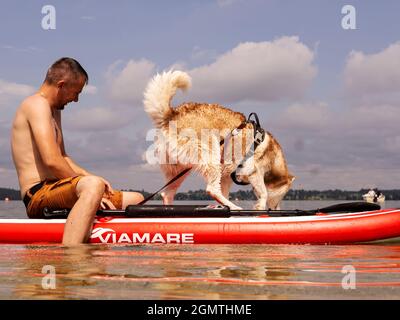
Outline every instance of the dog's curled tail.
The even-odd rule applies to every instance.
[[[178,88],[184,90],[188,89],[191,84],[191,78],[187,73],[180,71],[169,71],[158,74],[151,79],[144,93],[144,108],[153,120],[156,127],[161,128],[166,120],[171,114],[173,110],[170,103]]]

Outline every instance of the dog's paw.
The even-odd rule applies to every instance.
[[[253,209],[256,210],[266,210],[266,206],[261,204],[257,204],[255,205],[254,205]]]
[[[230,210],[244,210],[240,207],[235,205],[230,205],[229,208],[230,206]]]

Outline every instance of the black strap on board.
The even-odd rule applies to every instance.
[[[130,205],[124,210],[100,210],[96,213],[98,217],[118,217],[141,218],[175,218],[182,217],[199,218],[203,217],[216,218],[223,217],[260,216],[279,217],[302,216],[311,216],[319,213],[332,214],[376,211],[382,209],[378,204],[365,202],[349,202],[345,203],[341,203],[321,208],[309,210],[302,210],[298,209],[290,210],[230,210],[228,206],[216,205],[148,205],[144,206],[140,205]],[[46,207],[43,212],[45,219],[65,219],[69,216],[70,209],[51,210]]]

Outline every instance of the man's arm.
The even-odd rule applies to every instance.
[[[63,157],[60,149],[56,142],[52,115],[51,110],[47,103],[38,100],[35,106],[28,106],[27,111],[27,117],[33,136],[35,142],[42,160],[44,164],[56,178],[61,179],[78,175]]]
[[[95,175],[91,173],[82,168],[78,165],[70,158],[64,153],[63,157],[73,169],[76,172],[80,175],[85,176],[91,176]],[[102,179],[106,187],[105,193],[106,195],[110,195],[114,194],[114,191],[111,185],[108,181],[101,177],[98,178]],[[114,209],[116,208],[112,205],[113,204],[108,203],[109,208]],[[104,199],[104,197],[102,201],[106,201]],[[105,209],[105,207],[101,207],[104,209]]]
[[[63,157],[74,171],[80,175],[84,176],[93,175],[81,167],[76,163],[66,154],[64,140],[62,127],[61,120],[61,111],[57,110],[55,112],[55,119],[60,130],[61,138],[61,153]]]
[[[57,110],[56,112],[55,110],[55,119],[60,130],[61,138],[61,153],[66,162],[69,164],[72,169],[80,175],[87,176],[91,175],[95,176],[91,173],[81,167],[72,160],[67,154],[65,148],[64,140],[63,136],[61,120],[61,111]],[[106,187],[105,193],[108,194],[114,194],[113,188],[112,188],[110,183],[102,177],[98,177],[102,179]]]
[[[67,162],[72,169],[78,174],[82,176],[85,176],[94,175],[89,172],[81,167],[72,160],[69,156],[64,153],[63,156],[63,157]]]

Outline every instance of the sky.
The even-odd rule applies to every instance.
[[[175,107],[185,101],[218,103],[247,115],[254,111],[259,115],[262,127],[273,134],[282,146],[291,173],[297,177],[292,188],[319,190],[335,189],[354,190],[375,187],[382,189],[399,189],[400,173],[400,91],[400,1],[266,0],[137,1],[15,1],[1,0],[0,6],[0,186],[18,188],[18,182],[10,151],[10,130],[15,111],[24,99],[38,90],[50,65],[60,57],[68,56],[77,59],[89,74],[89,83],[77,103],[69,104],[63,112],[63,129],[67,153],[84,168],[106,178],[116,188],[154,191],[165,183],[159,168],[146,162],[145,153],[152,144],[145,136],[154,127],[143,107],[143,93],[148,82],[156,73],[171,69],[186,71],[192,78],[192,88],[184,93],[178,93],[172,102]],[[204,189],[205,185],[201,177],[193,175],[184,182],[180,191]],[[43,28],[43,21],[49,23],[46,4],[55,9],[52,28]],[[341,11],[345,5],[352,5],[354,11]],[[251,188],[240,186],[232,190]]]

